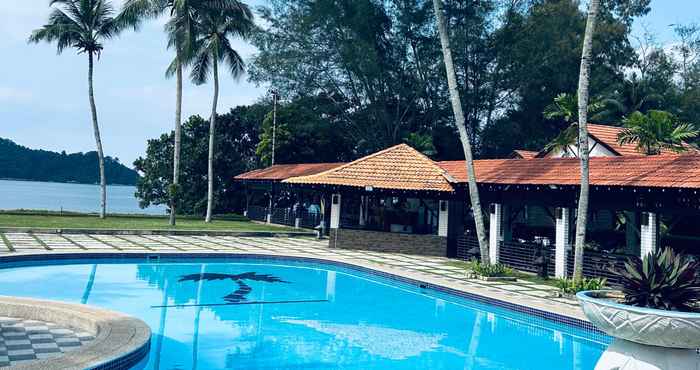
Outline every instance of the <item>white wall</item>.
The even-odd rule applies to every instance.
[[[617,156],[613,152],[609,150],[596,140],[589,136],[589,141],[588,143],[590,152],[589,157],[606,157]],[[564,157],[564,151],[560,150],[554,150],[547,154],[546,157],[551,158],[559,158]],[[569,147],[568,156],[571,156],[571,153],[575,153],[578,157],[578,145],[570,145]]]

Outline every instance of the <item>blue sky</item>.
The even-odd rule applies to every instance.
[[[58,57],[52,44],[27,45],[26,40],[32,30],[44,24],[49,13],[48,0],[1,0],[0,5],[0,137],[7,137],[27,147],[70,152],[94,150],[94,141],[91,130],[87,96],[87,58],[68,49]],[[165,50],[165,38],[162,31],[162,22],[154,21],[143,27],[139,33],[127,32],[117,39],[107,42],[102,58],[96,66],[95,77],[95,91],[104,145],[106,154],[117,157],[130,167],[133,160],[144,153],[147,139],[156,137],[173,127],[174,81],[164,79],[164,70],[172,58],[172,52]],[[673,37],[669,24],[700,22],[700,0],[653,0],[651,14],[635,24],[635,31],[640,33],[642,23],[658,35],[658,42],[671,43]],[[219,112],[224,112],[234,106],[253,102],[265,92],[265,87],[257,87],[242,79],[236,82],[229,78],[222,78]],[[186,83],[184,87],[183,118],[196,113],[206,117],[210,111],[211,85],[196,86]],[[248,57],[256,51],[244,42],[236,41],[235,46],[244,57]],[[248,1],[251,6],[263,5],[265,0]],[[123,0],[114,0],[115,5]]]

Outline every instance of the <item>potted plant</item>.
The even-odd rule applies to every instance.
[[[622,288],[620,292],[596,290],[579,292],[577,297],[585,315],[597,328],[616,339],[603,355],[597,365],[595,370],[612,369],[700,370],[700,356],[696,353],[700,345],[700,262],[688,256],[675,253],[670,247],[650,254],[641,259],[637,258],[628,260],[620,273],[622,278]]]

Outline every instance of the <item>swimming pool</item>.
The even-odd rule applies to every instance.
[[[143,259],[108,259],[72,261],[12,263],[0,271],[0,294],[84,303],[119,311],[141,318],[152,328],[153,336],[146,369],[445,369],[528,369],[591,370],[609,342],[608,338],[586,330],[440,292],[338,265],[295,260],[238,258],[220,259],[163,259],[151,264]]]

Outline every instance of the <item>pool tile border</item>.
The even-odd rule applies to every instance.
[[[586,320],[502,300],[473,293],[417,278],[401,275],[409,273],[382,266],[367,266],[355,261],[346,261],[336,257],[325,257],[288,254],[278,254],[215,252],[155,252],[131,251],[118,252],[106,251],[104,252],[82,252],[78,253],[62,252],[17,254],[0,256],[0,263],[11,263],[34,262],[57,260],[102,259],[125,260],[141,259],[145,261],[153,261],[163,259],[195,258],[204,259],[260,259],[282,261],[295,261],[310,262],[334,265],[398,281],[421,288],[430,289],[439,292],[503,308],[553,322],[568,325],[581,329],[594,336],[606,337],[607,336]]]

